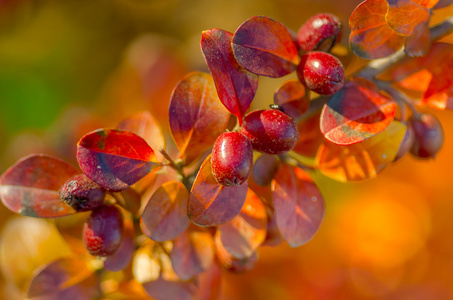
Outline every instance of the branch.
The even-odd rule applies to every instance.
[[[373,78],[387,69],[397,62],[407,58],[403,49],[397,52],[390,56],[383,58],[374,60],[367,64],[362,70],[357,73],[357,77],[358,76],[366,78],[371,79]],[[431,43],[438,40],[453,32],[453,16],[448,18],[441,23],[434,27],[430,28],[431,36]]]

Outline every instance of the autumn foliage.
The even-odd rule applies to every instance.
[[[75,248],[73,257],[53,259],[37,269],[24,290],[28,299],[118,299],[120,293],[131,299],[214,299],[219,296],[221,277],[224,272],[244,272],[254,267],[260,246],[277,246],[284,241],[291,247],[303,246],[314,237],[324,219],[326,207],[322,192],[311,176],[315,171],[340,182],[359,181],[374,178],[384,169],[407,154],[421,159],[434,158],[443,145],[442,124],[431,114],[417,111],[424,106],[439,109],[453,108],[453,45],[436,41],[453,31],[453,22],[451,17],[435,27],[428,27],[432,11],[450,5],[450,1],[365,0],[355,9],[349,20],[351,51],[357,56],[371,61],[353,74],[345,75],[343,63],[331,52],[342,37],[342,26],[338,18],[329,14],[318,14],[301,26],[297,35],[279,22],[265,16],[256,16],[243,21],[234,33],[217,28],[201,32],[201,52],[211,73],[195,71],[184,76],[173,89],[168,108],[168,128],[162,126],[149,111],[140,111],[119,122],[115,128],[101,128],[84,134],[77,144],[77,168],[58,158],[44,154],[33,154],[19,160],[0,176],[0,197],[4,205],[14,213],[37,218],[56,218],[72,215],[81,217],[84,228],[80,239],[67,238]],[[269,109],[251,111],[252,102],[258,89],[259,76],[278,78],[292,73],[299,78],[286,80],[273,94]],[[125,271],[115,289],[99,283],[118,271]]]

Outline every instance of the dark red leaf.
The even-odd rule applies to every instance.
[[[305,87],[300,81],[295,79],[291,79],[283,83],[274,94],[274,103],[280,106],[283,110],[286,113],[296,120],[300,118],[308,109],[310,104],[310,100],[305,94]]]
[[[40,300],[78,299],[83,300],[90,300],[94,299],[100,295],[99,282],[99,278],[87,264],[84,260],[72,258],[63,258],[44,266],[38,270],[31,281],[27,290],[27,299]]]
[[[279,162],[274,155],[270,155],[264,153],[255,161],[253,169],[253,178],[256,183],[261,186],[266,186],[270,184],[278,170]]]
[[[191,300],[193,296],[197,291],[197,287],[194,281],[179,281],[167,280],[163,277],[159,277],[156,281],[147,282],[142,284],[148,294],[156,300],[167,300],[171,299],[184,300]]]
[[[163,241],[172,240],[186,230],[190,223],[190,221],[187,215],[187,205],[189,194],[186,188],[181,182],[175,181],[165,182],[161,187],[160,186],[151,197],[146,206],[143,212],[140,222],[143,233],[153,240],[158,241]]]
[[[347,82],[343,88],[330,99],[321,112],[320,127],[321,131],[327,139],[336,144],[343,145],[347,145],[357,143],[369,138],[377,134],[385,129],[393,119],[396,111],[396,103],[379,92],[378,88],[372,82],[362,78],[356,78]]]
[[[249,72],[239,65],[234,56],[231,44],[233,37],[232,33],[217,28],[202,32],[201,47],[209,68],[212,74],[219,98],[227,109],[239,119],[240,124],[244,115],[250,106],[258,87],[258,75]]]
[[[349,21],[349,25],[351,29],[351,33],[349,39],[351,48],[354,53],[360,57],[367,59],[373,59],[385,57],[390,55],[401,49],[404,43],[405,37],[398,34],[387,24],[385,17],[387,11],[388,5],[386,0],[366,0],[357,7],[352,14]]]
[[[274,20],[264,16],[256,16],[247,20],[241,24],[234,34],[232,46],[236,59],[240,65],[249,71],[256,74],[271,77],[281,77],[294,71],[299,63],[299,59],[296,46],[290,34],[285,26]]]
[[[219,135],[225,131],[229,122],[230,114],[225,108],[219,99],[215,87],[214,82],[210,74],[199,72],[192,72],[185,76],[178,84],[174,90],[171,99],[169,110],[169,119],[171,132],[182,157],[185,157],[186,165],[212,146]]]
[[[188,214],[190,219],[196,224],[200,226],[216,226],[228,222],[238,215],[244,203],[247,192],[247,183],[237,186],[229,187],[218,184],[212,173],[211,166],[211,156],[209,155],[205,160],[200,169],[191,190],[188,205]]]
[[[325,210],[324,200],[319,190],[310,177],[301,169],[287,165],[283,165],[277,174],[273,182],[275,216],[277,226],[283,237],[291,247],[297,247],[306,243],[312,238],[318,230],[323,219]]]
[[[119,191],[125,189],[145,176],[154,168],[158,166],[153,149],[147,144],[145,140],[134,133],[117,129],[99,129],[85,135],[78,143],[77,148],[77,158],[82,171],[91,179],[105,188],[114,191]]]
[[[452,3],[453,5],[453,0],[439,0],[435,6],[434,5],[433,9],[439,9],[447,7],[451,5]]]
[[[224,248],[234,257],[239,259],[243,259],[251,256],[263,242],[266,236],[267,218],[266,211],[261,201],[253,191],[249,189],[247,193],[247,197],[240,213],[232,220],[217,227]]]
[[[213,262],[214,254],[214,245],[212,236],[209,232],[197,231],[185,231],[174,240],[173,248],[171,254],[172,265],[175,272],[182,280],[187,280],[207,270]]]
[[[220,234],[216,234],[214,238],[216,252],[216,256],[218,261],[223,268],[231,272],[237,273],[241,273],[252,269],[255,265],[257,261],[258,257],[257,252],[255,252],[249,257],[241,259],[234,258],[224,247],[220,238]]]
[[[14,212],[27,216],[47,218],[59,217],[75,213],[75,210],[61,201],[58,191],[65,181],[74,176],[80,173],[74,167],[59,159],[50,156],[36,154],[25,157],[18,161],[6,171],[0,178],[0,197],[4,205]]]

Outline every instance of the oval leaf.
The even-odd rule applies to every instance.
[[[214,238],[215,247],[216,253],[216,257],[219,263],[222,267],[230,272],[241,273],[252,269],[255,265],[257,261],[258,257],[257,252],[255,252],[249,257],[243,259],[239,259],[235,258],[225,249],[223,245],[219,234],[216,234]]]
[[[308,109],[310,104],[310,101],[308,97],[306,97],[305,88],[300,81],[295,79],[291,79],[283,83],[274,94],[274,103],[280,106],[285,113],[289,115],[296,120],[300,118]]]
[[[387,12],[385,16],[387,23],[394,31],[401,35],[407,36],[412,34],[415,29],[419,24],[423,23],[423,24],[427,23],[430,17],[430,13],[429,9],[438,1],[424,1],[402,0],[386,0],[388,4],[388,8]]]
[[[266,236],[267,218],[266,211],[263,204],[256,194],[252,190],[248,189],[247,196],[244,205],[239,214],[234,219],[227,223],[218,226],[218,230],[223,245],[228,252],[234,257],[240,259],[250,257],[264,241]]]
[[[287,28],[279,22],[264,16],[256,16],[247,20],[241,24],[234,34],[233,39],[232,46],[236,59],[240,65],[249,71],[256,74],[275,78],[283,76],[295,71],[300,60],[298,55],[296,46]]]
[[[58,191],[65,181],[74,176],[81,173],[77,169],[62,160],[50,156],[39,154],[35,154],[23,158],[18,161],[5,172],[0,178],[0,197],[4,205],[14,212],[23,215],[32,217],[49,218],[64,216],[75,213],[75,210],[61,201]]]
[[[324,200],[319,190],[310,177],[301,169],[287,165],[283,165],[277,174],[272,184],[273,192],[276,223],[283,237],[291,247],[298,247],[308,242],[315,234],[318,230],[323,219],[325,210]]]
[[[185,157],[186,165],[212,146],[219,135],[225,131],[229,122],[230,115],[218,98],[212,76],[206,73],[198,72],[192,72],[185,76],[178,84],[174,90],[171,99],[169,110],[169,118],[171,133],[182,156]]]
[[[408,56],[413,57],[418,57],[426,55],[429,51],[431,44],[431,33],[429,28],[426,23],[420,23],[414,30],[412,34],[406,38],[405,45],[405,52]]]
[[[187,280],[207,270],[213,262],[214,254],[214,245],[212,237],[209,232],[193,231],[186,231],[174,240],[173,248],[171,254],[172,265],[175,272],[182,280]]]
[[[330,99],[321,112],[320,127],[321,131],[328,140],[336,144],[343,145],[347,145],[357,143],[369,138],[384,130],[390,123],[394,117],[396,109],[396,103],[380,93],[376,86],[371,82],[362,78],[357,78],[346,83],[344,87]]]
[[[397,121],[393,121],[383,132],[361,143],[345,146],[337,145],[327,141],[320,147],[316,157],[316,163],[321,172],[325,175],[336,180],[344,182],[349,181],[356,181],[373,178],[394,160],[398,151],[400,145],[405,135],[406,129],[406,125]]]
[[[190,221],[187,216],[187,205],[189,194],[187,190],[183,184],[177,181],[171,181],[165,183],[160,187],[156,191],[151,197],[146,206],[143,212],[140,222],[143,233],[153,240],[158,241],[163,241],[172,240],[186,230],[190,223]]]
[[[99,129],[84,135],[77,145],[77,159],[81,169],[89,178],[105,188],[114,191],[119,191],[125,189],[145,176],[154,168],[158,166],[153,149],[148,145],[144,139],[134,133],[117,129]]]
[[[227,109],[239,119],[241,124],[244,115],[250,106],[258,87],[258,75],[249,72],[239,65],[234,56],[231,44],[233,37],[232,33],[217,28],[211,30],[203,31],[201,43],[201,47],[209,68],[212,74],[219,98]]]
[[[391,55],[403,47],[405,37],[398,34],[387,24],[385,17],[387,11],[388,5],[386,0],[366,0],[357,7],[352,14],[349,21],[351,32],[349,40],[352,51],[360,57],[367,59],[373,59],[385,57]]]
[[[37,270],[36,274],[32,279],[28,288],[27,295],[27,299],[46,299],[50,300],[69,299],[91,300],[100,296],[99,278],[87,264],[85,260],[73,258],[63,258],[42,267]]]
[[[246,198],[247,190],[247,183],[237,186],[229,187],[218,184],[212,173],[211,166],[211,155],[209,155],[202,164],[191,190],[188,205],[188,215],[192,222],[200,226],[216,226],[227,222],[233,219],[240,212]]]
[[[279,166],[279,162],[275,156],[263,153],[256,160],[253,167],[253,178],[256,183],[261,186],[266,186],[270,185],[277,171]]]

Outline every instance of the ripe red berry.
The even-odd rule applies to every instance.
[[[59,191],[60,197],[64,203],[72,207],[79,212],[92,210],[102,205],[106,194],[106,190],[90,179],[84,174],[80,174],[73,177],[66,181],[61,187]]]
[[[328,52],[335,44],[341,40],[342,34],[342,26],[339,18],[333,15],[325,13],[321,13],[312,17],[299,28],[297,39],[299,47],[303,52],[314,51],[316,50]]]
[[[238,132],[225,132],[218,137],[213,147],[211,161],[212,172],[218,183],[227,186],[240,185],[248,179],[253,169],[253,152],[250,140],[244,135]]]
[[[85,224],[83,230],[83,239],[85,246],[91,255],[96,256],[109,256],[116,252],[120,246],[123,239],[123,217],[121,211],[117,207],[110,205],[103,205],[93,210]]]
[[[281,154],[290,150],[294,147],[299,137],[297,127],[293,119],[288,115],[277,109],[256,110],[245,116],[241,130],[242,133],[250,139],[253,149],[262,152],[270,154]]]
[[[297,68],[297,74],[300,81],[307,88],[321,95],[330,95],[339,91],[344,86],[344,77],[345,77],[342,63],[337,58],[330,54],[322,52],[309,52],[301,57],[301,61]]]
[[[444,135],[442,126],[440,122],[434,115],[423,113],[424,114],[417,115],[413,117],[409,120],[414,132],[414,142],[411,149],[411,154],[417,157],[422,158],[434,158],[437,153],[441,148],[443,144],[444,139]]]

